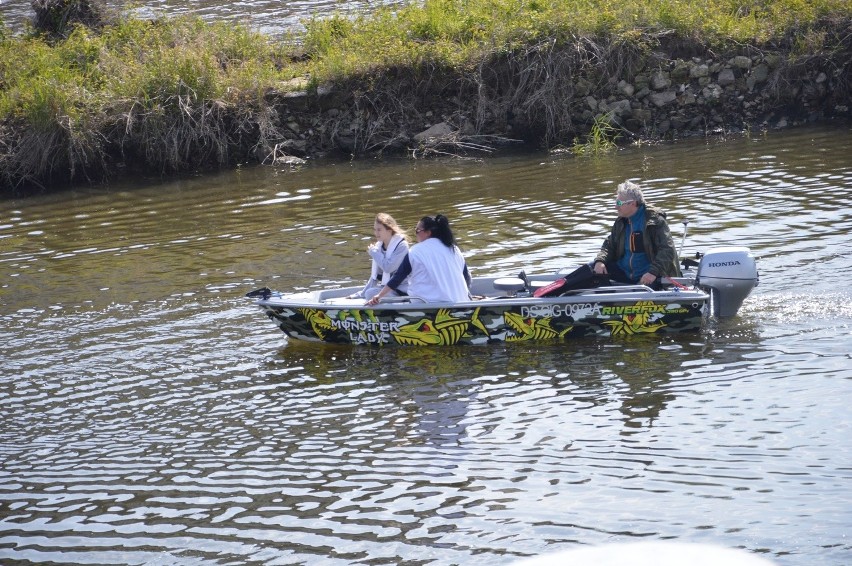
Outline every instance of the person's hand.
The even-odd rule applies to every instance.
[[[603,262],[597,261],[599,262],[595,262],[593,270],[596,274],[603,275],[607,274],[607,271],[606,266]]]
[[[650,272],[646,273],[640,278],[639,283],[645,285],[650,285],[654,283],[657,278],[658,277]]]
[[[368,246],[367,251],[369,256],[375,260],[380,261],[382,257],[382,247],[380,242],[374,242]]]
[[[379,301],[379,297],[377,296],[373,296],[365,302],[365,305],[374,305],[378,303]]]

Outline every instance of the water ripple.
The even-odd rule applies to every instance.
[[[851,549],[843,537],[851,516],[844,503],[849,474],[850,311],[848,236],[839,228],[850,219],[835,197],[852,189],[847,137],[817,132],[791,138],[689,143],[670,147],[631,148],[595,161],[556,156],[477,163],[338,165],[297,175],[272,175],[262,170],[158,186],[16,202],[0,218],[0,414],[0,562],[138,564],[497,564],[560,547],[645,537],[707,541],[765,552],[782,564],[843,564]],[[686,251],[717,243],[748,243],[758,258],[761,283],[734,320],[711,321],[702,332],[690,335],[440,349],[356,349],[331,345],[291,343],[241,296],[255,285],[301,288],[366,278],[366,245],[375,211],[388,210],[410,228],[422,214],[447,213],[474,271],[548,270],[588,260],[612,221],[613,171],[636,171],[650,199],[667,207],[677,241],[687,219]]]

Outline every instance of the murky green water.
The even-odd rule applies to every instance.
[[[852,254],[849,242],[852,146],[848,129],[823,127],[775,133],[751,139],[701,140],[625,150],[597,161],[542,155],[477,161],[336,163],[289,171],[260,168],[178,182],[92,189],[0,203],[0,563],[148,564],[508,564],[522,556],[606,542],[674,539],[748,549],[782,565],[849,564],[850,394],[852,335]],[[366,250],[374,213],[387,210],[410,228],[422,214],[447,213],[474,273],[512,274],[554,269],[590,259],[611,223],[613,186],[628,177],[644,184],[648,200],[667,208],[677,243],[688,220],[684,254],[714,244],[746,244],[758,258],[761,282],[736,319],[711,325],[701,334],[475,348],[357,348],[289,343],[242,294],[259,286],[289,289],[363,281],[369,272]]]

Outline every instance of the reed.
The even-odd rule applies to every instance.
[[[571,152],[575,155],[593,156],[609,152],[617,148],[616,141],[620,135],[621,130],[612,124],[612,117],[608,114],[597,115],[584,142],[575,137],[574,143],[571,148]]]

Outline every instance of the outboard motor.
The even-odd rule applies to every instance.
[[[728,317],[736,315],[744,300],[759,283],[759,277],[755,260],[747,247],[739,246],[721,246],[710,248],[703,256],[699,264],[696,277],[696,285],[703,289],[711,295],[711,306],[710,315],[718,317]]]

